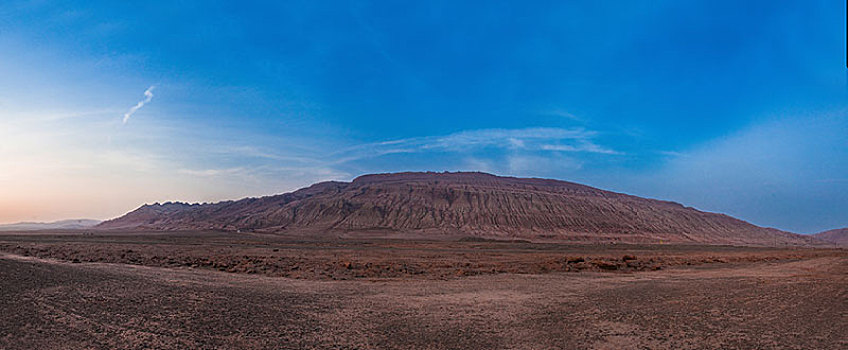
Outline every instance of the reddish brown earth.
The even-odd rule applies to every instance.
[[[279,349],[302,348],[328,349],[489,348],[524,349],[556,348],[577,349],[838,349],[848,347],[848,251],[842,249],[783,248],[679,245],[595,245],[387,240],[301,240],[271,235],[190,232],[182,233],[130,233],[102,235],[58,234],[0,235],[0,349],[143,349],[228,348]]]
[[[823,249],[694,245],[568,244],[544,244],[516,241],[505,242],[488,240],[432,241],[370,239],[366,240],[305,240],[282,236],[213,232],[182,232],[178,233],[132,233],[100,235],[34,235],[6,236],[0,240],[0,250],[18,255],[78,262],[102,262],[164,267],[180,267],[303,279],[325,280],[367,278],[441,279],[475,275],[505,273],[536,274],[540,273],[594,271],[625,272],[650,271],[676,266],[688,266],[718,263],[742,263],[805,259],[841,255],[845,251],[838,249]]]
[[[350,183],[325,182],[287,194],[209,204],[170,203],[146,205],[119,218],[99,224],[98,229],[203,230],[245,231],[296,234],[314,238],[340,235],[396,238],[425,237],[431,239],[466,236],[560,242],[696,243],[748,245],[806,245],[822,243],[810,237],[761,227],[724,215],[704,212],[672,202],[642,198],[557,180],[502,177],[481,173],[399,173],[361,176]]]
[[[812,235],[816,238],[820,240],[838,245],[843,245],[848,246],[848,228],[842,228],[831,230],[825,231]]]

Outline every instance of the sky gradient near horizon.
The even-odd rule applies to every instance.
[[[561,2],[426,1],[422,2],[337,1],[237,2],[215,1],[9,1],[0,2],[0,223],[81,218],[111,219],[146,203],[174,200],[204,202],[286,192],[321,180],[348,180],[365,173],[407,171],[483,171],[503,175],[556,178],[646,197],[673,200],[702,210],[726,213],[759,225],[803,233],[848,226],[848,81],[844,1],[741,1]]]

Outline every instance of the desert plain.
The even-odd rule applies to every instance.
[[[321,349],[550,349],[848,349],[848,249],[833,248],[547,243],[460,238],[428,240],[330,236],[322,239],[238,232],[6,232],[0,236],[0,349],[212,349],[221,348],[276,349],[312,348]]]

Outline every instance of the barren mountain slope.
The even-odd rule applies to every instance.
[[[848,228],[843,228],[839,229],[835,229],[821,232],[812,236],[820,240],[834,244],[841,245],[848,245]]]
[[[200,230],[204,229],[249,230],[268,232],[289,232],[322,234],[329,232],[373,232],[377,231],[431,235],[463,235],[567,241],[691,242],[718,244],[806,244],[817,241],[808,237],[756,226],[725,215],[703,212],[671,202],[648,199],[606,191],[565,181],[503,177],[480,173],[399,173],[361,176],[350,183],[338,182],[325,182],[287,194],[200,205],[173,203],[146,205],[122,217],[102,223],[98,228],[109,229]]]

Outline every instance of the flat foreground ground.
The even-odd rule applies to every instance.
[[[481,242],[334,241],[309,242],[255,236],[194,233],[190,234],[97,236],[65,235],[0,235],[0,349],[171,348],[357,348],[684,349],[717,348],[848,349],[848,251],[831,249],[795,249],[686,246],[566,245]]]

